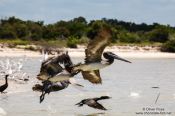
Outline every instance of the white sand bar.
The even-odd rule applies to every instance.
[[[141,50],[119,50],[118,48],[112,47],[114,48],[110,47],[112,48],[106,48],[105,51],[110,51],[122,57],[127,58],[175,58],[175,53],[159,52],[161,51],[151,50],[147,51]],[[12,48],[4,48],[2,49],[1,47],[0,52],[0,57],[20,57],[24,56],[31,57],[41,57],[42,55],[38,52],[28,50]],[[84,54],[85,48],[72,49],[68,48],[64,48],[63,51],[68,51],[70,56],[73,57],[85,57],[85,52]]]

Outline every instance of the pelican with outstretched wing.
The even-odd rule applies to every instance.
[[[103,52],[106,46],[109,45],[112,40],[112,32],[110,28],[105,26],[102,26],[94,36],[93,38],[89,38],[92,40],[88,45],[86,50],[85,51],[86,56],[85,61],[85,63],[74,67],[73,70],[76,71],[81,71],[84,79],[88,80],[92,83],[93,83],[97,84],[102,83],[102,78],[101,80],[99,69],[101,69],[110,65],[114,62],[114,58],[115,59],[123,61],[130,63],[132,63],[131,62],[122,58],[111,52]],[[102,60],[101,55],[102,57],[102,53],[106,60]]]
[[[72,77],[78,73],[78,71],[73,73],[72,72],[73,64],[68,54],[68,52],[64,53],[62,53],[62,54],[55,57],[52,57],[43,62],[42,63],[41,67],[40,72],[37,76],[37,79],[44,81],[46,80],[49,81],[54,82],[58,82],[66,80],[68,80]],[[63,68],[61,65],[62,63],[64,66]]]
[[[97,102],[100,100],[109,99],[112,97],[106,96],[100,96],[102,97],[90,98],[81,100],[79,103],[78,103],[74,105],[79,105],[77,106],[82,107],[84,105],[88,105],[90,107],[97,109],[103,110],[107,110],[104,106]]]
[[[62,54],[55,57],[52,57],[43,62],[42,61],[40,72],[37,76],[37,79],[41,80],[43,85],[37,84],[34,85],[32,89],[35,91],[39,91],[43,93],[41,94],[40,99],[40,104],[44,99],[44,97],[47,92],[49,94],[50,92],[57,91],[67,88],[69,84],[73,84],[74,85],[84,87],[80,84],[72,83],[68,80],[79,72],[72,72],[73,64],[68,54],[68,52],[64,53],[62,53]],[[63,64],[64,66],[64,67],[60,65]]]

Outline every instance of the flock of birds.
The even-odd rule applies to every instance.
[[[22,58],[24,59],[19,59],[18,61],[14,60],[11,60],[8,58],[4,61],[1,60],[0,63],[0,76],[4,76],[5,80],[5,84],[1,85],[0,87],[0,91],[1,93],[5,93],[4,90],[7,89],[8,85],[8,79],[12,80],[18,83],[22,83],[28,81],[29,81],[29,76],[27,75],[28,74],[22,71],[23,65],[23,64],[26,60],[26,57]]]
[[[92,38],[85,51],[86,58],[84,63],[73,64],[72,60],[68,54],[68,52],[59,54],[59,55],[48,58],[46,57],[42,63],[41,66],[39,74],[37,75],[37,79],[41,81],[43,83],[39,84],[36,84],[32,87],[33,91],[37,91],[41,92],[40,101],[40,103],[44,101],[45,95],[51,93],[49,92],[54,92],[62,90],[68,87],[70,85],[68,84],[73,84],[77,86],[84,87],[83,85],[76,83],[71,82],[70,79],[74,78],[78,73],[81,73],[83,78],[94,84],[102,84],[102,79],[100,75],[100,69],[104,68],[111,65],[114,61],[116,58],[116,60],[120,60],[128,63],[132,63],[131,62],[127,60],[122,58],[111,52],[104,52],[105,47],[112,41],[112,34],[110,28],[105,27],[101,27],[96,34],[94,34]],[[99,109],[102,110],[108,110],[97,101],[105,99],[109,99],[112,97],[106,96],[100,96],[102,97],[90,98],[81,100],[80,102],[76,104],[80,107],[86,104],[87,105],[93,108]],[[0,86],[0,92],[2,92],[6,89],[8,85],[7,80],[8,75],[5,76],[6,82],[4,85]],[[102,58],[102,54],[104,58],[103,60]]]
[[[26,60],[27,60],[26,56],[24,56],[24,57],[17,60],[18,59],[14,60],[7,58],[7,59],[3,61],[2,59],[0,62],[0,76],[7,75],[9,75],[8,78],[9,79],[19,82],[20,82],[21,79],[21,83],[24,79],[24,81],[28,81],[29,80],[28,77],[27,73],[22,71],[23,65]]]

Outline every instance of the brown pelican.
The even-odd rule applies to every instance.
[[[49,95],[50,92],[57,91],[67,88],[70,83],[69,79],[74,76],[74,75],[78,73],[78,71],[73,73],[72,72],[73,64],[68,54],[68,52],[62,54],[57,56],[58,57],[52,57],[43,62],[41,66],[40,72],[37,76],[38,79],[43,81],[43,85],[36,84],[32,89],[35,91],[41,91],[42,93],[40,97],[40,104],[44,99],[46,93],[48,93]],[[77,84],[74,85],[80,86],[82,87],[81,85]],[[63,68],[61,65],[62,63],[64,66]]]
[[[120,57],[111,52],[105,52],[103,53],[104,50],[107,45],[111,42],[112,32],[110,28],[106,26],[101,26],[98,30],[96,34],[91,38],[90,39],[92,40],[88,45],[86,50],[85,51],[86,58],[85,59],[85,63],[74,67],[73,70],[76,71],[81,71],[84,79],[86,79],[93,83],[99,84],[97,83],[102,83],[102,81],[100,75],[99,69],[101,69],[110,65],[114,62],[114,58],[115,59],[123,61],[130,63],[132,63],[131,62]],[[102,52],[103,54],[103,55],[106,60],[102,60],[101,55],[102,57]]]
[[[43,85],[37,84],[32,88],[34,92],[35,91],[39,91],[43,93],[41,95],[40,98],[40,103],[44,100],[45,94],[49,94],[50,92],[54,92],[62,90],[68,87],[70,83],[71,84],[73,84],[68,81],[70,80],[64,80],[66,81],[62,81],[58,83],[54,83],[49,81],[45,81],[44,80]],[[83,87],[83,86],[79,84],[74,84],[77,86]]]
[[[50,92],[54,92],[62,90],[66,88],[67,88],[70,83],[68,80],[62,81],[58,83],[54,83],[50,81],[46,81],[48,80],[42,82],[43,84],[44,85],[36,84],[32,87],[33,91],[37,91],[42,92],[41,96],[40,97],[40,103],[44,100],[45,94],[49,94]]]
[[[1,86],[0,87],[0,92],[3,93],[4,93],[4,90],[7,89],[8,85],[8,76],[10,75],[5,75],[5,84]]]
[[[45,81],[43,85],[42,92],[42,93],[40,97],[40,103],[44,100],[45,94],[49,94],[50,92],[59,91],[64,89],[68,87],[70,83],[68,80],[64,80],[66,81],[62,81],[59,83],[53,83],[49,81]]]
[[[53,82],[58,82],[66,80],[68,80],[79,72],[80,71],[77,71],[73,73],[72,72],[73,64],[68,54],[68,52],[64,53],[62,53],[62,54],[55,57],[48,58],[47,60],[42,63],[41,67],[40,72],[37,76],[38,79],[43,81],[47,80]],[[61,65],[62,63],[64,66],[63,68]]]
[[[100,103],[98,103],[99,100],[108,99],[112,97],[106,96],[102,96],[98,98],[92,98],[84,99],[80,102],[74,105],[78,105],[80,107],[84,105],[85,104],[93,108],[99,109],[102,110],[107,110],[107,109],[103,107]]]

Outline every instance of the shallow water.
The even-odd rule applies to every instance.
[[[28,59],[24,66],[23,70],[30,75],[30,82],[27,84],[23,84],[17,88],[7,89],[8,94],[0,94],[0,108],[4,110],[7,116],[35,116],[33,115],[42,116],[101,116],[137,116],[136,112],[137,113],[152,113],[161,111],[166,113],[168,112],[167,116],[175,115],[175,76],[175,59],[128,59],[134,63],[130,64],[118,61],[114,62],[111,66],[101,70],[101,75],[103,79],[103,85],[94,85],[85,80],[82,79],[81,74],[77,75],[75,79],[79,83],[86,87],[79,89],[75,87],[70,85],[67,89],[57,92],[46,95],[45,100],[40,105],[39,100],[40,93],[34,92],[32,90],[32,85],[37,82],[34,78],[38,72],[40,68],[40,62],[38,58],[28,58]],[[87,106],[79,107],[73,105],[85,98],[102,96],[103,95],[108,95],[112,97],[112,99],[99,101],[109,110],[103,111],[94,109]],[[75,62],[84,61],[80,58],[73,58],[73,61]],[[155,103],[157,96],[160,92],[160,96],[156,104]],[[3,115],[0,111],[0,116]],[[160,87],[158,88],[151,88],[153,87]]]

